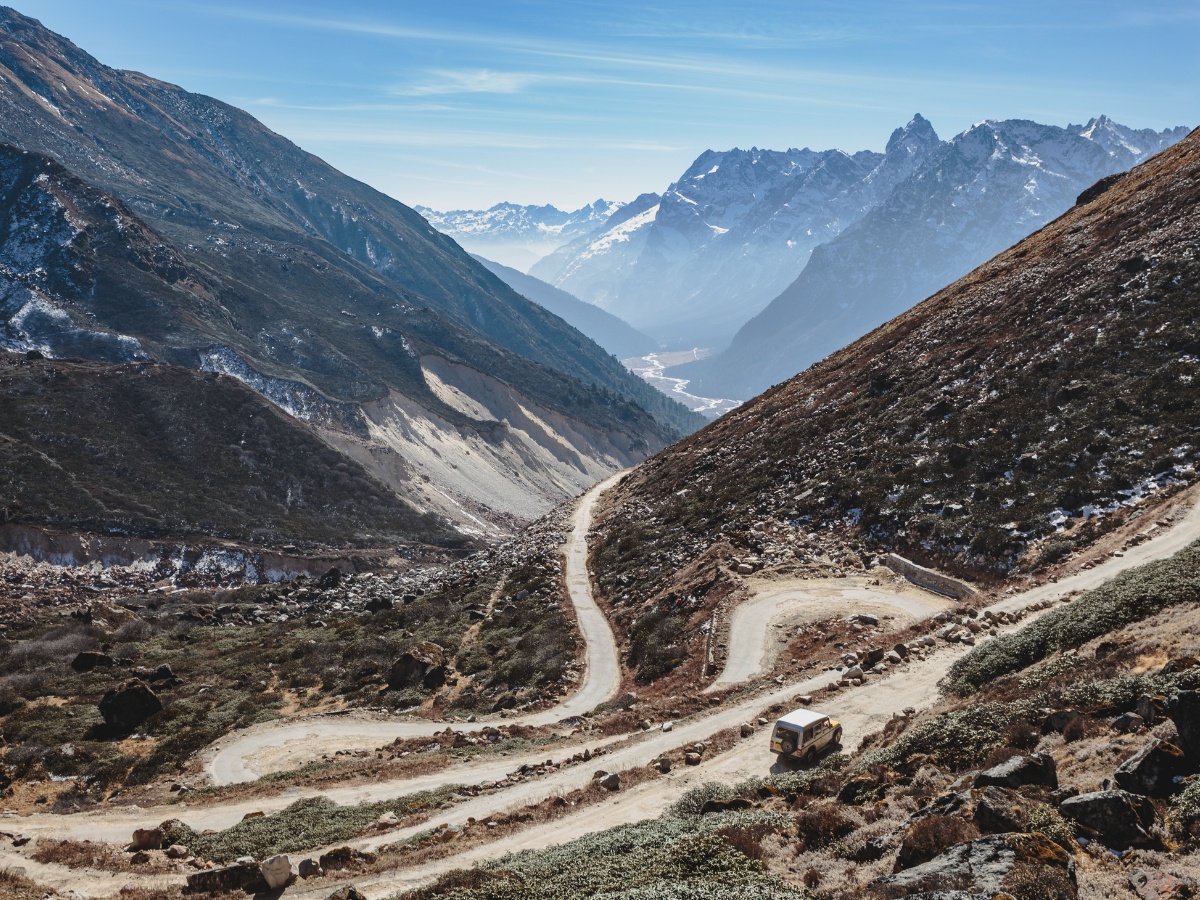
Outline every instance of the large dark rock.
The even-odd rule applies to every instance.
[[[239,890],[250,892],[268,891],[267,884],[263,878],[258,864],[253,861],[215,869],[199,871],[187,877],[185,893],[210,894],[221,894]]]
[[[1016,756],[979,774],[974,782],[977,787],[992,786],[1010,788],[1016,788],[1027,785],[1038,785],[1053,789],[1058,787],[1056,766],[1052,757],[1044,753]]]
[[[1012,790],[993,787],[975,791],[973,821],[983,834],[998,833],[1025,832],[1028,826],[1029,802]]]
[[[1190,765],[1182,750],[1174,745],[1160,739],[1154,739],[1148,743],[1136,754],[1117,768],[1114,777],[1116,784],[1122,789],[1133,793],[1156,797],[1167,797],[1181,788],[1176,779],[1195,771],[1194,765]]]
[[[147,719],[162,709],[162,702],[146,684],[139,679],[132,678],[106,693],[99,703],[99,710],[106,724],[111,727],[124,731],[131,731],[141,725]]]
[[[393,689],[401,689],[421,686],[431,690],[440,687],[445,683],[446,671],[444,667],[446,662],[445,654],[441,647],[431,642],[423,642],[402,655],[392,664],[387,681],[389,687]]]
[[[1165,703],[1165,713],[1174,723],[1179,736],[1179,746],[1190,759],[1200,760],[1200,691],[1180,691]]]
[[[70,664],[72,669],[78,673],[86,673],[98,668],[112,668],[116,663],[114,658],[107,654],[95,651],[83,651],[78,654]]]
[[[1074,862],[1070,854],[1041,834],[1012,833],[989,836],[956,845],[929,861],[897,873],[877,879],[869,884],[865,893],[866,897],[881,896],[891,898],[920,897],[924,900],[964,900],[1011,895],[1024,899],[1035,897],[1029,890],[1031,885],[1037,885],[1037,900],[1076,900],[1078,894]]]
[[[1104,844],[1115,849],[1122,849],[1134,846],[1148,846],[1156,843],[1149,830],[1160,820],[1158,814],[1150,800],[1145,797],[1122,790],[1107,790],[1083,794],[1063,801],[1059,808],[1064,816],[1077,822]]]

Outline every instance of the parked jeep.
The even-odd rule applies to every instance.
[[[828,748],[840,744],[843,731],[840,723],[819,712],[802,709],[787,714],[776,722],[771,739],[771,750],[783,758],[801,759],[806,763],[813,763],[819,754]]]

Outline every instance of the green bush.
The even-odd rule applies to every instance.
[[[436,807],[459,788],[449,784],[434,791],[420,792],[392,800],[345,806],[340,806],[325,797],[305,798],[272,815],[244,820],[220,832],[197,832],[182,824],[168,830],[167,841],[186,845],[196,856],[226,863],[246,854],[261,859],[280,853],[299,853],[355,837],[382,815],[391,811],[402,816]]]
[[[526,851],[485,864],[481,869],[449,873],[432,886],[400,895],[405,900],[561,900],[569,897],[596,900],[714,900],[736,896],[740,900],[804,900],[810,895],[765,872],[761,864],[731,845],[722,834],[772,831],[785,833],[790,826],[788,816],[758,812],[744,812],[718,816],[664,818],[619,827],[544,850]]]
[[[1054,652],[1075,647],[1181,603],[1200,599],[1200,543],[1194,543],[1169,559],[1153,562],[1122,573],[1102,586],[1046,614],[1014,634],[1000,636],[981,644],[953,664],[943,684],[946,691],[966,697],[998,678],[1030,666]]]
[[[881,764],[894,768],[901,766],[907,759],[918,754],[926,754],[935,758],[941,763],[957,770],[981,763],[988,753],[1003,742],[1008,728],[1021,717],[1025,705],[989,703],[941,714],[926,722],[917,725],[901,735],[891,746],[868,754],[859,761],[858,768],[864,769],[873,764]]]

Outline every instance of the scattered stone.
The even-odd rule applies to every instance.
[[[22,833],[18,833],[12,837],[12,846],[17,847],[21,847],[26,845],[31,841],[31,837],[29,835]]]
[[[132,678],[106,693],[99,703],[99,710],[107,726],[126,732],[132,731],[163,708],[161,701],[145,683],[137,678]]]
[[[1072,897],[1077,896],[1075,865],[1070,854],[1041,834],[1014,833],[994,835],[955,845],[929,861],[875,880],[868,885],[884,896],[960,897],[979,895],[998,898],[1011,896],[1004,891],[1005,879],[1017,868],[1035,884],[1039,878],[1057,883],[1064,880],[1070,885]],[[951,883],[957,890],[943,893],[940,889]]]
[[[604,775],[599,781],[599,785],[603,788],[610,791],[618,791],[621,786],[620,774],[614,772]]]
[[[265,817],[265,812],[261,811],[252,811],[247,813],[242,817],[242,821]]]
[[[1121,790],[1105,790],[1083,794],[1063,801],[1059,808],[1063,815],[1076,821],[1109,847],[1120,849],[1132,846],[1145,846],[1154,844],[1149,831],[1160,818],[1150,799]]]
[[[167,858],[175,860],[185,859],[191,856],[189,849],[185,845],[173,844],[166,849],[165,854]]]
[[[1179,736],[1179,746],[1190,759],[1200,759],[1200,692],[1191,690],[1179,692],[1166,701],[1165,708],[1166,715],[1171,718],[1175,725]]]
[[[74,671],[81,674],[90,672],[97,668],[110,668],[116,665],[115,659],[108,654],[92,651],[82,651],[72,661],[70,665]]]
[[[327,900],[367,900],[367,898],[352,885],[347,885],[338,889],[329,895]]]
[[[1156,797],[1167,797],[1179,789],[1179,779],[1193,770],[1179,747],[1157,738],[1148,743],[1132,757],[1119,766],[1114,775],[1114,780],[1119,788],[1132,793]]]
[[[286,854],[279,854],[268,858],[261,863],[260,869],[262,877],[270,890],[276,890],[287,886],[296,877],[297,873]]]
[[[383,827],[393,827],[400,824],[400,820],[395,812],[386,812],[379,817],[376,821],[376,825]]]
[[[187,876],[187,893],[227,893],[239,890],[250,892],[264,891],[268,889],[257,864],[251,861],[218,868],[203,870]]]
[[[702,758],[699,753],[691,752],[687,752],[684,759],[686,765],[691,766],[697,766],[701,764]]]
[[[135,851],[156,850],[161,849],[164,841],[164,830],[160,828],[138,829],[133,832],[132,839],[129,849]]]
[[[747,722],[742,722],[739,728],[740,737],[744,738],[749,737],[754,734],[754,726]]]
[[[673,731],[673,721],[668,721],[663,723],[662,724],[661,729],[664,733]]]
[[[1145,725],[1145,720],[1141,715],[1131,712],[1126,712],[1117,717],[1112,724],[1112,729],[1121,733],[1135,733],[1142,730]]]
[[[979,774],[975,780],[975,786],[980,787],[991,786],[1015,788],[1025,785],[1039,785],[1051,788],[1058,788],[1056,765],[1050,754],[1036,753],[1035,754],[1016,756],[998,765]]]
[[[1047,715],[1043,725],[1043,732],[1047,733],[1052,732],[1056,732],[1060,733],[1072,722],[1080,717],[1080,713],[1073,709],[1063,709],[1061,710],[1054,710]]]
[[[1151,727],[1163,718],[1165,709],[1166,698],[1160,695],[1148,694],[1143,694],[1138,699],[1135,705],[1135,712],[1143,718],[1146,727]]]
[[[1198,887],[1195,882],[1178,878],[1162,871],[1134,868],[1130,874],[1129,881],[1131,887],[1141,900],[1190,900],[1198,893]]]
[[[130,856],[130,863],[134,865],[145,865],[149,863],[151,858],[149,854],[145,851],[137,851]]]

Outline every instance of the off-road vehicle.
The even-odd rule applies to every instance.
[[[841,744],[843,730],[839,722],[819,712],[802,709],[787,714],[776,722],[771,739],[771,750],[783,758],[800,759],[807,763],[813,763],[819,754],[827,748]]]

